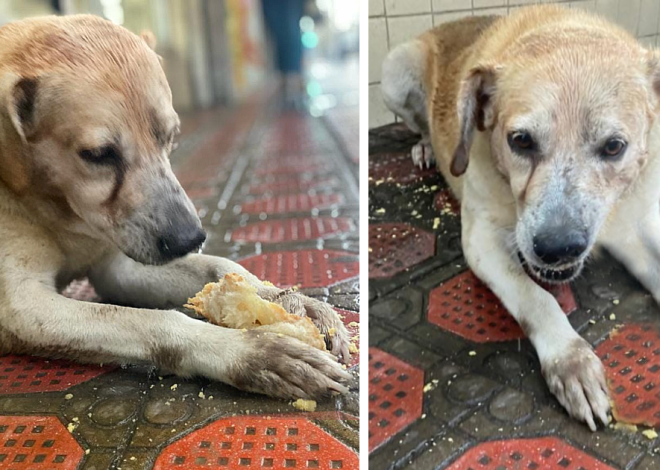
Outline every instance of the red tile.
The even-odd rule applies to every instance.
[[[49,360],[28,356],[21,356],[10,355],[0,357],[0,395],[47,392],[63,391],[99,376],[114,369],[109,367],[101,367],[90,365],[84,365],[58,360]]]
[[[369,278],[381,278],[390,277],[403,271],[433,256],[435,252],[435,236],[431,233],[408,224],[398,223],[387,223],[383,224],[370,224],[369,229]]]
[[[206,187],[202,186],[195,187],[186,189],[186,193],[190,199],[194,200],[199,199],[204,199],[216,196],[219,194],[219,187],[210,186]]]
[[[72,282],[69,286],[68,285],[62,293],[65,296],[77,300],[92,302],[97,302],[100,300],[93,286],[92,286],[87,278],[83,279]]]
[[[371,185],[379,181],[388,184],[411,184],[427,180],[437,176],[437,170],[433,168],[421,170],[413,164],[411,155],[408,151],[407,153],[392,153],[371,155],[369,158],[369,180]]]
[[[237,241],[271,243],[312,240],[324,238],[340,233],[348,232],[354,230],[352,220],[348,218],[321,217],[317,218],[306,217],[280,220],[269,220],[253,223],[237,229],[232,232],[232,240]]]
[[[502,341],[506,341],[525,337],[520,327],[494,294],[469,270],[456,276],[432,290],[429,298],[428,321],[467,339],[478,343]],[[564,312],[568,314],[574,311],[577,307],[571,288],[568,284],[545,286],[557,299]]]
[[[377,448],[421,416],[422,408],[424,380],[424,372],[377,348],[371,347],[369,351],[369,453]]]
[[[10,470],[73,470],[77,468],[83,457],[83,450],[67,430],[56,417],[24,416],[0,416],[0,468]]]
[[[611,398],[613,399],[613,414],[618,421],[634,424],[643,424],[655,427],[660,426],[660,384],[658,380],[660,369],[660,330],[648,324],[630,324],[612,332],[609,338],[597,347],[596,352],[605,366]]]
[[[440,212],[445,211],[452,215],[460,215],[460,202],[457,201],[449,189],[443,189],[436,194],[434,198],[434,208]]]
[[[269,281],[278,286],[284,288],[295,286],[303,288],[320,287],[327,287],[336,283],[359,275],[358,255],[354,253],[329,250],[302,250],[298,251],[289,251],[269,252],[242,259],[238,262],[260,279]]]
[[[355,341],[359,348],[359,340],[360,330],[359,326],[360,320],[359,313],[337,308],[335,308],[342,318],[343,323],[345,324],[352,338],[357,336],[358,341]],[[357,354],[352,354],[352,359],[348,367],[353,367],[359,364],[359,353]],[[349,325],[353,322],[353,326]]]
[[[278,214],[296,212],[308,212],[314,209],[325,209],[343,203],[344,199],[342,195],[338,193],[322,194],[317,194],[297,193],[299,194],[282,195],[266,198],[262,198],[242,204],[241,210],[243,213],[254,214],[262,213],[271,214]]]
[[[545,438],[503,440],[481,443],[465,452],[462,456],[447,468],[447,470],[465,470],[469,469],[480,470],[520,469],[531,470],[614,470],[613,468],[560,439],[553,437],[543,437]]]
[[[301,175],[294,175],[294,177],[290,177],[281,178],[266,178],[262,181],[251,185],[249,188],[249,194],[256,195],[260,195],[268,193],[278,194],[297,193],[301,193],[306,192],[312,189],[325,188],[337,188],[339,181],[336,177],[317,177],[306,178]]]
[[[270,468],[277,469],[291,468],[346,469],[357,469],[359,465],[357,454],[345,445],[306,419],[286,416],[270,417],[238,417],[221,419],[197,431],[166,447],[157,459],[154,470],[203,468],[256,469]]]
[[[268,175],[291,174],[314,173],[324,173],[331,170],[331,166],[323,161],[314,161],[316,162],[301,163],[288,165],[284,164],[280,165],[270,165],[260,166],[254,170],[253,174],[258,177]]]

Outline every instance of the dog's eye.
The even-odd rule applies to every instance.
[[[534,140],[531,135],[527,132],[521,131],[517,131],[509,133],[507,138],[510,148],[515,152],[520,153],[524,153],[531,152],[536,150],[536,144]]]
[[[79,151],[78,154],[83,160],[90,163],[100,165],[115,165],[121,161],[121,157],[118,149],[112,145],[105,146],[93,149],[84,149]]]
[[[603,147],[601,152],[603,157],[608,159],[612,159],[618,157],[623,153],[627,146],[626,142],[619,138],[612,138],[607,141]]]

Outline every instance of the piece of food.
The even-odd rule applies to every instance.
[[[299,399],[291,403],[293,407],[302,411],[313,412],[315,411],[317,406],[317,402],[313,400],[309,400]]]
[[[229,328],[242,329],[256,329],[260,331],[280,334],[293,337],[309,345],[322,350],[326,349],[324,337],[309,318],[290,314],[281,306],[263,299],[257,293],[257,289],[246,281],[238,274],[232,273],[215,283],[209,283],[193,298],[189,299],[185,306],[192,309],[215,324]]]

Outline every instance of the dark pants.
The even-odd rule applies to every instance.
[[[301,73],[302,61],[302,46],[299,22],[303,15],[304,3],[305,0],[262,0],[265,23],[275,44],[276,59],[276,66],[283,73]]]

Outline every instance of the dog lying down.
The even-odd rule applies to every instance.
[[[537,351],[548,387],[570,414],[596,430],[596,420],[608,424],[610,407],[604,368],[588,343],[574,330],[556,300],[525,272],[545,282],[568,282],[578,276],[596,244],[610,251],[660,302],[660,136],[657,122],[660,87],[660,54],[642,47],[629,33],[599,17],[580,10],[549,6],[535,6],[521,9],[507,17],[476,17],[441,25],[392,50],[383,64],[382,89],[386,105],[423,138],[411,153],[417,165],[436,164],[461,204],[462,240],[464,255],[471,269],[498,296],[523,329]]]
[[[183,376],[201,375],[246,390],[288,399],[315,398],[347,390],[343,383],[351,377],[335,358],[349,361],[350,336],[336,311],[326,304],[295,292],[264,284],[237,263],[225,259],[196,253],[206,237],[194,208],[173,173],[168,159],[180,124],[159,58],[143,38],[96,16],[38,17],[0,27],[0,267],[0,353],[31,354],[97,363],[148,362]],[[238,273],[260,298],[280,304],[287,312],[310,319],[329,344],[329,352],[310,346],[294,338],[275,333],[225,328],[194,319],[176,310],[208,284],[232,273]],[[72,280],[87,276],[105,304],[82,302],[59,295]]]

